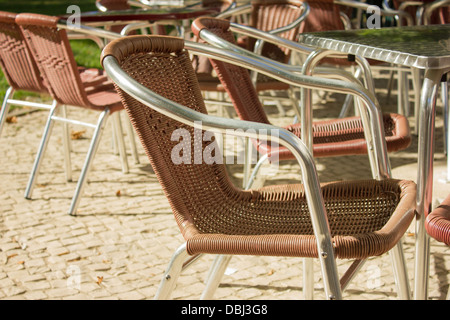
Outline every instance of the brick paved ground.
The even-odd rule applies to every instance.
[[[55,127],[32,200],[25,200],[23,194],[46,119],[46,112],[34,112],[17,118],[17,122],[7,124],[0,140],[0,299],[152,299],[155,293],[163,272],[173,252],[183,242],[168,204],[140,147],[140,164],[134,164],[130,155],[130,174],[122,174],[118,156],[112,153],[111,130],[110,123],[106,128],[77,216],[69,216],[67,212],[76,182],[66,182],[64,176],[61,134],[61,124]],[[216,299],[302,299],[302,260],[293,258],[250,257],[234,257],[216,294]],[[369,260],[344,293],[345,299],[381,300],[397,299],[389,255]],[[361,156],[316,160],[321,181],[370,177],[367,157]],[[450,252],[447,247],[431,240],[431,254],[429,299],[444,300],[449,286]],[[172,298],[179,299],[198,299],[212,257],[205,256],[182,275]],[[407,150],[391,155],[394,177],[415,179],[417,142],[415,137],[412,146]],[[91,134],[88,130],[82,139],[73,140],[73,159],[74,181],[78,177]],[[297,167],[292,161],[282,165],[271,183],[293,182],[297,177]],[[403,240],[411,282],[413,280],[414,230],[413,224]],[[319,102],[315,115],[334,116],[339,110],[337,97],[328,96],[326,105]],[[324,298],[318,264],[315,266],[315,299]],[[445,159],[442,150],[442,130],[438,129],[436,158],[440,164]],[[444,184],[438,186],[437,199],[450,192],[450,187]],[[96,117],[93,113],[76,109],[73,114],[82,118]],[[282,124],[291,118],[281,118],[274,111],[270,115],[275,123]],[[232,166],[233,179],[238,183],[240,178],[240,166]],[[339,269],[342,273],[349,262],[339,261]],[[288,109],[288,116],[292,118],[293,112]],[[379,101],[384,102],[383,91]],[[74,126],[73,131],[81,130]]]

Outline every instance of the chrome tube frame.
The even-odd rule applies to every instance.
[[[428,286],[429,264],[429,250],[430,240],[425,228],[425,218],[431,211],[432,202],[433,180],[434,144],[435,113],[437,89],[443,74],[450,72],[450,67],[444,70],[438,69],[429,69],[425,71],[424,81],[422,87],[420,106],[420,118],[418,137],[418,166],[416,206],[416,228],[415,257],[414,298],[417,300],[426,300],[428,294],[427,290]]]
[[[110,55],[103,59],[103,65],[110,78],[131,96],[147,106],[173,119],[194,127],[198,126],[199,121],[202,125],[201,129],[223,134],[228,134],[233,130],[234,135],[258,139],[258,132],[263,132],[278,143],[284,146],[294,155],[300,166],[302,174],[302,182],[305,186],[306,199],[309,207],[318,249],[326,296],[330,299],[342,299],[333,246],[323,198],[320,192],[320,184],[312,155],[300,139],[286,130],[275,126],[264,124],[212,116],[198,112],[173,102],[154,93],[130,77],[120,67],[116,59]]]

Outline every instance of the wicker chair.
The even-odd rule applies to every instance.
[[[88,69],[80,74],[69,43],[66,31],[58,28],[58,18],[43,15],[22,13],[16,17],[16,22],[20,27],[42,75],[48,85],[51,94],[57,103],[49,116],[25,193],[25,198],[30,199],[34,188],[41,163],[55,121],[69,122],[74,120],[58,117],[54,114],[62,105],[81,107],[101,112],[96,124],[79,121],[74,122],[95,129],[86,159],[69,210],[69,214],[75,214],[79,203],[81,194],[107,118],[110,113],[113,117],[115,134],[122,163],[122,170],[125,174],[129,170],[120,119],[117,111],[123,110],[122,104],[112,84],[102,70],[94,69]],[[65,164],[70,167],[70,158]]]
[[[51,109],[51,104],[43,103],[33,103],[23,100],[13,100],[14,92],[21,91],[27,91],[50,96],[47,88],[44,84],[44,82],[40,75],[38,68],[26,44],[20,29],[15,23],[16,14],[8,12],[0,12],[0,65],[9,85],[2,103],[0,119],[0,133],[1,133],[6,119],[8,116],[10,105],[15,105],[39,108],[40,109]]]
[[[315,157],[329,157],[333,156],[367,154],[368,150],[362,123],[360,117],[349,117],[315,122],[313,126],[313,153]],[[270,123],[252,85],[248,71],[244,68],[221,61],[211,61],[224,87],[230,96],[237,112],[241,119],[265,123]],[[410,145],[411,141],[408,122],[404,116],[390,113],[384,115],[383,120],[388,153],[404,149]],[[231,43],[234,41],[233,35],[229,29],[230,23],[226,20],[210,18],[198,18],[194,22],[192,27],[195,33],[201,38],[201,31],[205,29]],[[259,142],[256,147],[259,152],[267,154],[269,159],[273,158],[281,160],[294,159],[288,149],[282,147],[274,148],[263,142]],[[301,138],[301,124],[293,124],[285,128]],[[249,179],[250,184],[254,179]]]
[[[250,26],[273,34],[277,34],[295,42],[298,38],[300,25],[307,15],[307,4],[298,0],[253,0],[250,4],[236,7],[235,10],[231,10],[226,14],[221,14],[219,18],[228,18],[241,13],[248,12],[250,17]],[[257,91],[262,99],[271,100],[275,102],[278,109],[281,114],[286,114],[282,105],[282,101],[286,100],[285,93],[288,95],[287,101],[291,104],[296,104],[295,94],[288,84],[272,79],[260,74],[253,73],[252,78]],[[238,40],[239,45],[251,51],[257,52],[272,59],[286,63],[291,59],[291,52],[270,43],[262,43],[248,37],[240,37]],[[196,69],[199,75],[199,82],[202,91],[206,93],[209,98],[213,92],[222,97],[218,100],[211,98],[206,99],[207,104],[218,104],[229,105],[224,97],[225,90],[220,82],[217,78],[211,74],[211,67],[207,64],[209,68],[202,68]]]
[[[114,82],[153,168],[170,203],[176,220],[186,241],[176,252],[164,276],[156,297],[168,299],[186,258],[200,254],[237,255],[258,255],[312,257],[321,259],[325,291],[328,298],[341,298],[341,288],[337,276],[334,256],[345,259],[361,259],[382,254],[395,246],[413,219],[415,204],[415,184],[411,182],[388,179],[384,180],[333,182],[320,186],[311,154],[301,140],[286,130],[266,124],[208,116],[199,85],[183,40],[179,38],[158,36],[133,36],[115,40],[106,46],[102,55],[102,63],[108,74]],[[224,164],[217,162],[209,164],[205,161],[197,162],[196,158],[201,155],[208,142],[184,141],[185,150],[192,150],[185,163],[177,164],[173,160],[172,150],[180,143],[171,137],[176,129],[190,137],[194,136],[194,124],[198,125],[197,121],[201,121],[204,129],[241,135],[258,136],[252,133],[262,130],[271,137],[274,130],[279,132],[279,142],[291,148],[301,166],[303,184],[268,186],[262,189],[242,190],[232,184]],[[210,278],[207,297],[211,296],[221,276],[220,272]],[[324,79],[315,79],[318,83]]]

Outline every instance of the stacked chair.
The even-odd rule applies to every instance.
[[[340,284],[334,258],[355,259],[357,265],[369,257],[380,255],[399,245],[399,241],[413,219],[415,211],[415,186],[413,182],[390,179],[331,182],[320,186],[311,151],[299,138],[288,130],[265,123],[224,118],[207,115],[199,84],[189,54],[207,54],[215,59],[245,63],[255,71],[269,75],[270,66],[262,67],[263,60],[257,62],[237,53],[196,43],[189,43],[179,38],[156,36],[132,36],[116,40],[107,45],[102,54],[102,64],[113,81],[173,210],[174,216],[186,242],[177,249],[164,275],[156,298],[168,299],[187,258],[205,254],[216,254],[217,258],[212,266],[202,298],[211,298],[232,255],[262,255],[318,258],[321,263],[325,292],[328,299],[339,299],[350,275],[346,273]],[[208,144],[204,141],[199,145],[194,145],[194,141],[183,141],[187,150],[193,150],[185,163],[175,164],[172,158],[172,149],[179,143],[170,139],[174,130],[180,130],[190,137],[194,137],[194,126],[198,129],[200,121],[202,129],[259,139],[259,132],[281,144],[291,151],[301,168],[302,184],[268,186],[258,189],[243,190],[232,184],[224,164],[194,161]],[[296,79],[297,85],[338,91],[349,84],[342,81],[331,81],[315,77],[298,75]],[[367,93],[364,88],[356,85],[349,91]],[[401,282],[403,292],[410,296],[407,282]],[[405,269],[398,265],[395,270],[401,272]]]

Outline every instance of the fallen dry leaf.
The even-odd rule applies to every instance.
[[[16,116],[10,116],[12,117],[7,117],[6,122],[9,123],[17,123],[18,121]]]
[[[97,281],[96,282],[99,286],[101,284],[103,280],[103,276],[97,276]]]
[[[117,197],[121,196],[121,191],[119,190],[116,191],[116,196],[119,196]]]
[[[268,273],[267,275],[269,276],[274,274],[275,270],[274,272],[274,269],[271,269]]]
[[[87,131],[85,130],[81,130],[83,131],[72,131],[71,134],[71,139],[73,140],[77,140],[82,138],[84,133]]]

